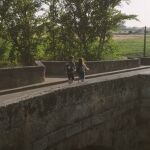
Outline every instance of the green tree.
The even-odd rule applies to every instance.
[[[58,20],[58,16],[59,10],[58,6],[59,0],[45,0],[45,3],[47,7],[47,12],[44,17],[45,18],[45,22],[44,20],[43,24],[46,28],[47,44],[47,46],[46,51],[52,55],[54,56],[52,57],[56,59],[57,54],[58,42],[59,31]]]
[[[136,19],[136,15],[127,15],[120,12],[122,11],[117,10],[117,8],[116,7],[120,5],[123,0],[97,0],[93,0],[92,7],[92,15],[91,17],[92,21],[92,25],[95,31],[95,36],[98,37],[99,43],[97,50],[97,58],[100,58],[102,54],[105,49],[104,47],[106,43],[108,43],[111,37],[111,31],[117,28],[120,24],[121,23],[126,20],[132,19]],[[128,0],[124,0],[124,1],[128,2]]]
[[[71,53],[77,53],[89,59],[93,54],[91,56],[91,52],[90,48],[92,43],[95,43],[95,41],[99,41],[97,47],[95,51],[95,58],[99,59],[103,53],[107,49],[105,45],[108,45],[109,42],[111,37],[111,32],[121,23],[125,20],[129,19],[133,19],[137,16],[133,15],[130,15],[122,14],[121,11],[117,10],[116,6],[120,5],[123,0],[69,0],[60,0],[62,1],[57,1],[57,15],[52,15],[55,13],[49,13],[52,18],[55,16],[57,21],[55,21],[55,26],[56,26],[62,30],[57,34],[64,34],[64,36],[61,36],[62,38],[64,50],[68,51],[69,47],[72,49],[77,49]],[[51,19],[49,23],[54,21]],[[70,46],[68,47],[66,45]],[[129,0],[124,0],[127,1]]]
[[[91,11],[92,13],[91,5],[92,1],[86,0],[77,0],[79,1],[73,0],[65,0],[63,1],[64,9],[61,18],[61,23],[67,31],[65,32],[68,33],[70,35],[71,32],[72,38],[76,40],[76,44],[80,45],[78,46],[77,46],[80,50],[82,54],[83,55],[87,57],[88,57],[89,53],[88,48],[89,43],[93,41],[95,37],[93,35],[93,29],[91,25]]]
[[[3,30],[3,38],[5,38],[9,39],[12,43],[12,49],[10,53],[10,58],[14,57],[16,58],[17,57],[20,62],[25,65],[30,65],[34,62],[33,61],[34,52],[36,48],[36,35],[38,24],[38,19],[36,15],[36,14],[39,10],[41,6],[41,2],[38,0],[3,0],[2,8],[0,12],[0,18],[1,30]]]
[[[81,55],[87,59],[101,59],[103,54],[104,53],[111,49],[111,34],[114,29],[121,23],[125,20],[130,19],[134,19],[137,17],[134,15],[127,15],[122,13],[116,7],[124,1],[129,1],[127,0],[1,0],[0,11],[0,38],[4,41],[8,42],[11,49],[9,55],[11,61],[17,60],[25,65],[29,65],[33,63],[34,55],[38,55],[38,49],[43,49],[43,56],[53,59],[59,59],[63,60],[69,55],[74,55],[78,57]],[[45,7],[45,13],[41,15],[37,15],[44,5]]]

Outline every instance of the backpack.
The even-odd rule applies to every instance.
[[[75,69],[75,67],[74,63],[70,63],[72,62],[66,64],[66,69],[67,73],[73,73]]]

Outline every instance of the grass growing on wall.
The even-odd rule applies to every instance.
[[[21,65],[14,62],[14,63],[11,62],[7,60],[0,60],[0,68],[12,67],[21,66]]]

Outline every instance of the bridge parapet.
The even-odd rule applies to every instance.
[[[29,66],[25,67],[21,67],[7,68],[0,68],[0,90],[11,88],[15,88],[21,86],[29,85],[31,84],[43,82],[45,79],[45,68],[42,66]]]
[[[141,92],[140,96],[141,102],[140,114],[138,122],[139,130],[139,138],[140,136],[139,146],[138,146],[140,150],[146,150],[150,149],[150,74],[148,73],[146,74],[140,75],[140,79],[141,85],[140,83]]]
[[[66,62],[59,61],[43,62],[43,65],[40,61],[36,61],[37,66],[16,67],[14,68],[0,68],[0,90],[2,90],[20,87],[21,86],[31,85],[31,84],[43,82],[45,78],[45,73],[47,77],[48,76],[66,76],[65,71],[65,64]],[[92,74],[105,72],[123,69],[138,67],[140,66],[140,61],[137,59],[133,60],[129,60],[111,61],[91,61],[87,62],[88,65],[90,69],[91,70],[86,73],[88,74]]]
[[[127,60],[122,60],[106,61],[88,61],[86,62],[88,66],[91,69],[86,73],[89,74],[93,74],[97,73],[108,72],[117,70],[133,68],[141,66],[140,65],[140,59],[129,59]],[[65,76],[65,65],[66,61],[43,61],[41,62],[45,65],[46,69],[46,76]]]
[[[141,59],[141,65],[150,65],[150,57],[144,57],[142,58]]]
[[[129,77],[117,79],[108,79],[104,81],[93,80],[89,83],[67,86],[62,89],[54,89],[50,90],[46,93],[40,93],[35,96],[30,95],[13,103],[1,105],[0,110],[0,149],[10,150],[55,150],[53,149],[62,150],[71,150],[74,148],[81,148],[90,145],[100,145],[112,147],[116,150],[137,150],[138,132],[137,121],[139,114],[140,105],[138,76],[132,76],[134,77]]]

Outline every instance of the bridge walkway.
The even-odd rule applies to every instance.
[[[99,82],[104,81],[117,79],[121,78],[130,77],[140,74],[150,74],[150,66],[143,66],[135,68],[121,70],[103,73],[96,74],[92,75],[86,76],[87,79],[83,82],[74,81],[74,83],[70,84],[69,85],[66,78],[47,78],[45,82],[40,84],[36,84],[24,87],[8,90],[6,90],[0,91],[0,107],[4,106],[21,101],[26,100],[24,99],[30,98],[44,94],[64,88],[74,87],[75,86],[79,86],[87,84]]]

